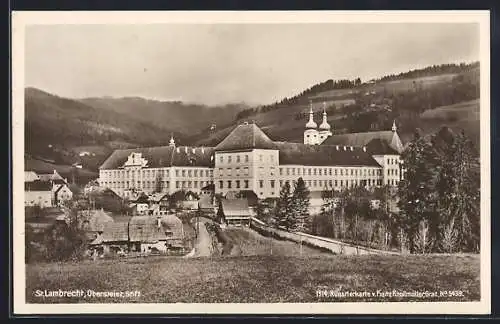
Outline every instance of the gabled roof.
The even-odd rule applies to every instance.
[[[95,212],[94,210],[88,219],[87,218],[88,223],[85,227],[86,230],[90,231],[94,231],[100,232],[104,231],[105,227],[107,223],[113,223],[114,219],[108,214],[102,210],[95,210]]]
[[[174,215],[167,215],[160,218],[160,225],[158,228],[158,218],[155,216],[135,216],[130,219],[129,224],[129,231],[130,241],[132,242],[155,243],[161,240],[174,239],[182,239],[182,232],[183,228],[182,221]]]
[[[25,180],[23,181],[28,182],[30,182],[38,180],[40,180],[39,176],[33,171],[26,171],[24,172]]]
[[[213,199],[209,196],[202,196],[198,202],[198,205],[200,209],[206,209],[213,210],[214,206],[212,202],[213,202]]]
[[[398,155],[399,153],[384,140],[380,139],[377,138],[370,141],[366,146],[367,151],[372,154],[375,155]]]
[[[54,184],[58,186],[59,187],[55,190],[55,194],[56,194],[62,189],[65,187],[72,192],[73,192],[70,187],[69,187],[64,183],[62,184]]]
[[[106,222],[103,227],[103,234],[99,237],[103,240],[100,242],[124,242],[128,241],[129,236],[128,231],[128,222]],[[97,245],[97,243],[92,242]],[[98,237],[96,240],[100,238]]]
[[[343,146],[317,145],[309,145],[300,143],[282,142],[275,142],[275,143],[279,150],[279,157],[280,165],[295,165],[318,166],[380,166],[373,158],[371,154],[358,147],[353,147],[352,151],[348,146],[345,151]]]
[[[25,191],[47,191],[51,192],[52,188],[52,184],[50,182],[37,180],[38,181],[26,182],[25,183]]]
[[[276,149],[275,145],[267,135],[255,124],[241,124],[234,128],[230,134],[215,147],[215,151],[247,150],[254,149]]]
[[[170,196],[166,193],[154,193],[149,196],[149,201],[152,202],[159,202],[165,198],[167,198]]]
[[[321,145],[337,145],[356,146],[360,147],[365,146],[370,142],[375,139],[379,139],[388,143],[392,148],[398,152],[401,152],[403,148],[401,141],[397,132],[389,131],[375,131],[371,132],[364,132],[356,133],[340,134],[331,136],[326,139]]]
[[[224,214],[225,217],[237,217],[246,216],[250,217],[251,216],[247,199],[227,199],[221,198],[222,207]]]
[[[66,182],[62,176],[54,170],[54,172],[52,173],[44,173],[46,174],[39,173],[38,176],[41,181],[56,181],[59,183],[66,183]]]
[[[147,167],[155,168],[160,167],[183,166],[192,166],[211,167],[214,163],[212,155],[214,151],[212,147],[189,147],[183,146],[179,147],[167,146],[163,146],[159,147],[153,147],[129,149],[123,149],[115,150],[104,162],[99,169],[117,169],[122,167],[127,160],[129,155],[133,153],[141,153],[143,158],[147,160]]]

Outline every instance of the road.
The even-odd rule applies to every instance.
[[[198,227],[196,223],[197,219],[195,217],[193,225],[195,229],[199,228],[199,232],[194,245],[195,250],[194,257],[206,257],[210,256],[212,251],[211,242],[212,242],[211,237],[206,228],[205,225],[206,222],[210,222],[210,220],[203,218],[199,218],[199,225]]]

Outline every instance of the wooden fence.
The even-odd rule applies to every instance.
[[[391,251],[379,250],[361,246],[354,245],[339,241],[323,237],[316,236],[299,232],[292,233],[281,229],[272,228],[260,220],[253,217],[251,220],[251,228],[264,235],[269,235],[295,242],[304,244],[323,249],[327,249],[336,254],[353,255],[381,254],[388,255],[399,255],[399,253]]]

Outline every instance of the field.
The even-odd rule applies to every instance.
[[[365,256],[297,257],[272,255],[268,256],[247,256],[200,258],[156,257],[118,260],[86,261],[79,263],[45,264],[27,265],[26,299],[28,303],[131,303],[155,303],[192,302],[196,303],[247,302],[306,302],[329,301],[469,301],[480,299],[479,259],[478,255],[380,256]],[[318,288],[340,292],[351,291],[417,291],[422,292],[461,291],[464,297],[431,298],[427,299],[417,298],[387,297],[382,299],[374,297],[353,298],[345,297],[317,297]],[[100,291],[140,291],[140,296],[126,298],[35,297],[37,290],[69,290],[78,289]]]
[[[289,241],[278,240],[263,236],[253,230],[246,228],[229,228],[224,231],[230,242],[237,247],[232,250],[232,255],[240,255],[244,256],[263,255],[292,256],[299,256],[301,252],[299,245]],[[302,255],[313,256],[333,257],[333,254],[325,252],[306,246],[302,246]]]
[[[421,115],[421,124],[418,126],[426,133],[433,133],[439,130],[443,126],[447,126],[456,131],[464,130],[466,134],[479,149],[480,142],[480,107],[479,100],[473,100],[452,105],[439,107],[435,109],[425,111]]]

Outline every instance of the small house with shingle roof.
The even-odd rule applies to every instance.
[[[169,249],[177,249],[183,247],[184,233],[184,228],[181,220],[174,215],[166,215],[161,217],[151,216],[132,216],[128,222],[109,222],[104,224],[103,230],[91,244],[95,246],[99,245],[104,246],[115,246],[123,249],[126,247],[134,251],[146,253],[150,252],[155,249],[161,252],[165,252]]]
[[[222,206],[222,212],[225,222],[229,225],[250,225],[251,214],[247,199],[229,199],[221,198],[221,204],[218,206]]]
[[[135,216],[130,219],[129,224],[129,242],[142,252],[146,252],[153,247],[154,247],[160,251],[166,251],[169,246],[177,246],[182,245],[183,235],[183,228],[182,221],[174,215],[166,215],[161,217],[153,216]]]

